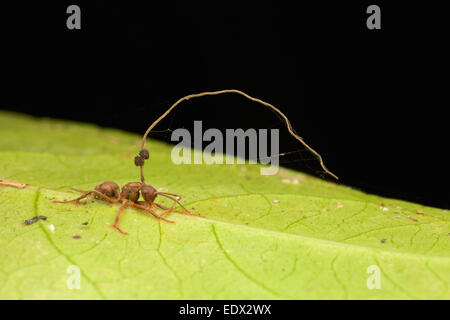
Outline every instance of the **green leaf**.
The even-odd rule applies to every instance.
[[[153,140],[149,145],[150,159],[144,167],[148,183],[183,196],[183,204],[205,217],[199,218],[172,212],[169,216],[176,224],[163,223],[134,209],[125,209],[120,226],[130,234],[126,237],[111,228],[118,207],[96,199],[80,206],[53,203],[52,199],[72,199],[78,195],[69,187],[90,190],[103,181],[112,180],[121,185],[139,179],[139,173],[132,160],[139,149],[140,136],[109,129],[55,120],[38,119],[0,111],[0,178],[28,183],[23,190],[0,185],[0,298],[5,299],[248,299],[448,299],[450,275],[450,216],[447,211],[391,199],[382,198],[286,169],[273,176],[260,176],[260,165],[175,165],[170,161],[171,146]],[[73,275],[67,272],[70,266],[79,266],[81,274],[81,289],[69,289],[66,282]],[[376,275],[367,271],[370,266],[379,267],[381,289],[369,289],[366,283]],[[31,225],[23,225],[24,220],[41,215],[48,217]]]

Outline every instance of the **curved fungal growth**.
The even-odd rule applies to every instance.
[[[295,131],[286,115],[273,105],[260,99],[251,96],[239,90],[233,89],[224,89],[226,90],[211,91],[188,95],[183,97],[178,100],[150,125],[143,136],[141,144],[141,149],[138,161],[134,161],[136,165],[141,167],[141,180],[143,184],[145,180],[143,173],[143,160],[148,159],[149,153],[147,149],[145,149],[146,139],[151,130],[175,108],[182,102],[194,98],[231,93],[236,93],[252,101],[256,102],[265,106],[276,112],[284,121],[289,133],[313,154],[318,160],[323,170],[332,177],[338,180],[338,177],[329,170],[326,167],[320,154],[307,144]]]

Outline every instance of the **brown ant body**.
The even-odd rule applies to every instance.
[[[136,182],[130,182],[123,186],[121,191],[116,182],[107,181],[96,186],[94,190],[87,191],[71,188],[76,191],[82,193],[82,195],[76,199],[64,201],[53,201],[56,203],[67,203],[74,202],[77,204],[83,199],[92,194],[93,194],[96,199],[102,199],[112,203],[120,203],[121,205],[117,213],[113,227],[126,236],[128,234],[119,227],[119,223],[121,212],[128,206],[148,212],[158,219],[169,223],[173,223],[175,222],[164,218],[164,215],[172,211],[177,202],[189,215],[194,215],[179,202],[181,198],[179,195],[165,192],[159,192],[153,187],[144,183]],[[155,202],[155,200],[158,195],[171,199],[173,202],[172,206],[169,208]],[[164,210],[164,212],[158,215],[154,210],[157,207]],[[144,201],[138,201],[141,193]]]

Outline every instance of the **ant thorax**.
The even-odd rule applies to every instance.
[[[122,199],[126,199],[132,202],[137,202],[139,198],[140,192],[139,194],[142,184],[138,182],[130,182],[122,187],[122,190],[120,194],[120,198]]]

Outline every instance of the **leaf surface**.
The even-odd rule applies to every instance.
[[[323,181],[301,173],[283,169],[275,176],[260,176],[260,165],[175,165],[170,161],[171,146],[152,140],[149,145],[150,158],[145,167],[147,182],[158,188],[183,196],[183,204],[204,218],[198,218],[172,212],[169,216],[177,224],[166,224],[133,209],[126,209],[120,225],[130,236],[124,236],[111,228],[118,207],[98,200],[89,200],[86,205],[56,204],[52,200],[72,199],[79,195],[69,187],[90,190],[103,181],[114,181],[121,185],[140,178],[132,159],[139,149],[140,136],[95,126],[48,119],[37,119],[13,113],[0,112],[0,178],[27,183],[25,190],[0,185],[0,298],[5,299],[408,299],[449,299],[450,263],[450,216],[448,211],[366,194],[338,184]],[[72,278],[70,266],[80,267],[80,289],[70,289],[67,284]],[[380,289],[369,289],[368,284],[374,275],[369,266],[376,266],[380,273]],[[24,220],[43,215],[48,218],[25,227]]]

